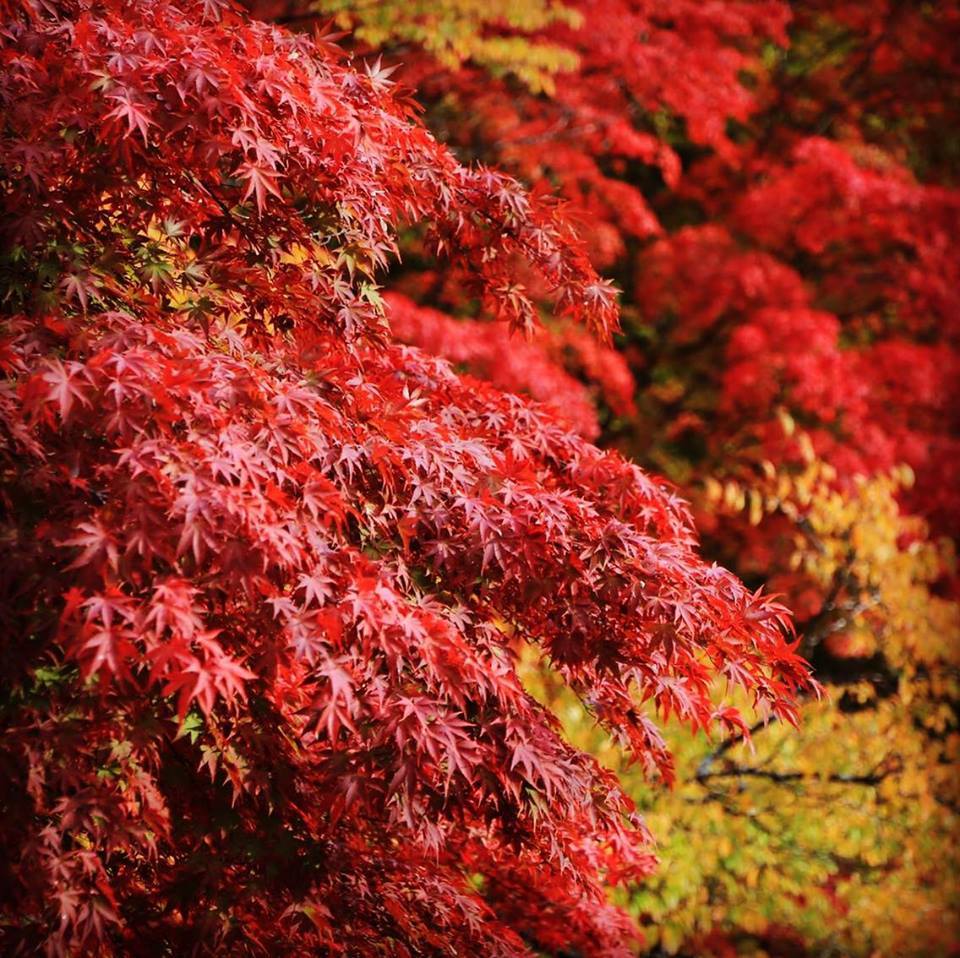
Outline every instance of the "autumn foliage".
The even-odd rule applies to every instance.
[[[542,193],[564,197],[595,265],[622,286],[624,321],[616,355],[600,361],[611,374],[626,359],[634,380],[634,412],[609,402],[599,376],[567,350],[553,375],[522,376],[489,359],[500,333],[491,325],[480,343],[476,303],[408,237],[397,285],[434,319],[399,333],[494,380],[552,403],[581,429],[581,406],[559,373],[574,374],[599,403],[600,440],[675,481],[692,500],[705,551],[754,584],[785,594],[827,697],[804,704],[801,732],[754,722],[753,743],[717,743],[671,723],[666,734],[678,764],[678,787],[668,795],[623,766],[617,747],[535,666],[524,679],[562,717],[568,735],[616,770],[653,825],[667,867],[622,895],[653,947],[672,953],[952,954],[960,935],[957,910],[957,711],[960,640],[955,551],[959,509],[957,193],[960,15],[956,3],[578,2],[496,10],[480,28],[470,4],[384,4],[320,0],[310,9],[335,15],[359,54],[384,54],[424,104],[426,122],[463,157],[496,163]],[[437,307],[467,319],[469,352],[451,335],[435,336]],[[279,15],[303,24],[303,9],[288,3]],[[493,35],[513,60],[490,59]],[[458,38],[456,47],[440,47],[425,34]],[[557,357],[548,340],[538,362]]]
[[[664,486],[618,456],[589,446],[546,411],[455,374],[447,364],[389,342],[374,278],[393,257],[400,224],[423,224],[425,244],[469,273],[483,302],[521,328],[534,325],[534,309],[513,272],[533,269],[563,315],[605,336],[617,321],[610,288],[596,277],[566,223],[503,175],[459,166],[390,93],[382,71],[344,66],[334,51],[216,5],[69,3],[9,10],[4,32],[4,208],[8,313],[3,343],[6,736],[4,818],[6,929],[15,949],[264,953],[506,953],[578,943],[617,954],[632,935],[626,916],[603,904],[599,882],[649,871],[646,832],[614,777],[561,739],[555,722],[518,682],[513,645],[529,641],[550,658],[595,715],[647,765],[669,778],[670,758],[640,699],[698,725],[742,726],[737,711],[712,703],[708,680],[721,672],[779,717],[793,718],[793,690],[807,684],[805,667],[783,636],[787,613],[697,557],[687,508]]]
[[[958,615],[956,579],[960,194],[952,181],[960,85],[956,6],[632,0],[508,3],[225,0],[3,0],[0,33],[0,535],[2,539],[0,941],[8,954],[629,955],[650,947],[699,954],[948,954],[956,942]]]

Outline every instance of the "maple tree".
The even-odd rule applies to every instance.
[[[638,931],[626,911],[608,902],[604,886],[647,874],[654,865],[647,830],[615,776],[564,739],[556,719],[521,684],[516,650],[532,648],[648,773],[670,779],[674,769],[655,717],[743,733],[735,692],[773,720],[794,721],[796,694],[812,687],[783,607],[698,556],[690,512],[672,488],[614,452],[594,448],[554,411],[498,390],[390,337],[390,313],[403,323],[404,301],[384,302],[377,287],[405,232],[423,255],[449,267],[483,311],[531,334],[530,356],[570,355],[594,392],[630,411],[625,368],[603,344],[618,322],[613,288],[596,274],[562,209],[501,173],[462,165],[417,122],[414,104],[392,90],[388,67],[347,63],[328,37],[300,37],[219,0],[4,0],[0,45],[3,322],[0,349],[3,661],[2,932],[5,951],[57,954],[419,954],[627,953]],[[545,302],[553,319],[536,333]],[[735,691],[717,696],[715,676]]]
[[[617,353],[597,352],[589,365],[572,348],[558,351],[549,324],[519,365],[504,362],[504,332],[485,318],[455,269],[440,268],[415,235],[405,237],[405,260],[390,282],[408,298],[397,334],[500,384],[553,404],[574,426],[675,480],[692,500],[706,551],[755,584],[766,581],[797,614],[804,650],[834,694],[804,707],[804,733],[794,738],[775,724],[755,735],[757,755],[672,726],[667,737],[680,758],[680,787],[669,796],[622,767],[615,749],[549,677],[530,669],[526,681],[560,712],[573,739],[609,760],[661,834],[670,868],[638,886],[629,902],[658,948],[727,955],[738,949],[838,949],[845,954],[947,954],[958,940],[956,815],[958,591],[952,543],[958,535],[958,289],[956,160],[960,10],[956,4],[773,2],[686,3],[651,0],[577,0],[537,11],[528,24],[454,0],[428,12],[417,5],[322,1],[297,8],[300,15],[336,13],[358,52],[383,54],[424,104],[426,123],[464,159],[495,162],[543,194],[564,198],[596,265],[623,286],[625,322]],[[509,38],[512,64],[491,62],[486,52],[493,37]],[[625,359],[635,380],[632,407],[620,387]],[[553,83],[534,76],[547,49],[553,58]],[[582,400],[586,395],[601,403],[593,421]],[[440,50],[435,34],[460,38]],[[558,49],[577,58],[569,70]]]

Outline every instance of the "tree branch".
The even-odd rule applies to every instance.
[[[701,783],[711,779],[737,777],[748,777],[763,778],[776,783],[785,783],[807,780],[840,784],[854,784],[868,786],[876,786],[890,775],[901,770],[901,765],[898,761],[882,771],[876,768],[873,772],[860,774],[835,773],[824,776],[797,771],[781,772],[749,766],[732,765],[722,770],[712,771],[698,769],[696,779]]]

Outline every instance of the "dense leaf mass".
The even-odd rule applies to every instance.
[[[452,317],[438,310],[417,305],[407,297],[391,293],[385,297],[389,304],[391,333],[403,342],[414,344],[433,355],[441,356],[490,381],[503,390],[529,395],[544,404],[586,438],[595,440],[600,433],[596,402],[600,399],[618,414],[634,415],[632,375],[622,356],[587,333],[580,327],[569,322],[538,328],[533,342],[520,342],[501,324]]]
[[[504,360],[505,337],[451,269],[437,269],[417,237],[403,236],[403,265],[389,280],[419,305],[405,308],[401,336],[507,388],[548,400],[583,432],[585,392],[598,399],[599,441],[674,479],[692,502],[705,554],[783,596],[794,612],[803,650],[833,695],[803,704],[802,731],[758,723],[754,743],[715,743],[676,724],[665,731],[677,759],[677,788],[668,795],[624,766],[620,752],[536,662],[523,674],[564,721],[567,734],[615,769],[648,818],[671,865],[627,891],[653,954],[919,956],[956,954],[960,931],[957,903],[960,727],[960,595],[955,548],[960,528],[959,262],[960,4],[889,0],[720,0],[572,0],[554,7],[533,1],[528,21],[462,0],[430,4],[352,0],[275,0],[274,7],[305,24],[311,11],[335,12],[354,52],[398,62],[397,79],[414,87],[428,125],[462,157],[506,168],[538,193],[564,197],[596,264],[622,285],[623,324],[616,346],[634,379],[633,408],[611,402],[617,363],[602,355],[592,369],[545,337]],[[540,76],[548,50],[555,66],[550,83]]]
[[[57,0],[3,5],[0,162],[5,300],[0,362],[3,589],[3,931],[11,951],[183,954],[192,949],[243,954],[503,954],[588,945],[593,954],[624,954],[634,932],[627,916],[605,903],[601,882],[645,874],[653,864],[646,831],[614,776],[563,740],[556,720],[521,687],[514,664],[518,643],[548,658],[588,709],[649,771],[670,779],[672,762],[652,718],[675,715],[696,727],[743,728],[737,710],[715,702],[712,681],[719,674],[772,716],[793,719],[795,690],[809,685],[806,668],[785,636],[786,611],[698,557],[688,510],[669,488],[614,453],[597,451],[548,409],[502,393],[412,348],[391,344],[375,277],[396,252],[398,228],[418,223],[432,256],[452,255],[488,310],[532,331],[537,313],[520,277],[535,275],[559,314],[606,337],[617,322],[612,289],[598,278],[560,213],[498,173],[462,167],[415,120],[379,65],[354,70],[331,46],[255,22],[219,1]]]

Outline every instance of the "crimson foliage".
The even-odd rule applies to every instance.
[[[594,953],[622,954],[633,933],[628,918],[605,903],[600,883],[651,868],[647,834],[613,777],[562,740],[555,721],[522,689],[513,666],[517,643],[532,642],[641,762],[669,778],[671,761],[642,699],[657,713],[739,728],[739,715],[710,701],[707,684],[718,671],[786,719],[808,672],[784,636],[785,611],[698,558],[687,509],[664,484],[574,434],[547,410],[455,373],[447,363],[390,343],[374,276],[394,255],[396,229],[416,222],[434,255],[451,254],[490,308],[524,328],[535,318],[519,276],[537,273],[563,315],[606,336],[617,321],[612,290],[597,278],[562,218],[500,174],[461,166],[418,124],[377,65],[357,72],[330,47],[254,21],[220,0],[33,0],[3,4],[0,167],[5,301],[0,351],[0,500],[2,504],[3,932],[7,953],[44,947],[51,953],[510,954],[590,943]]]

